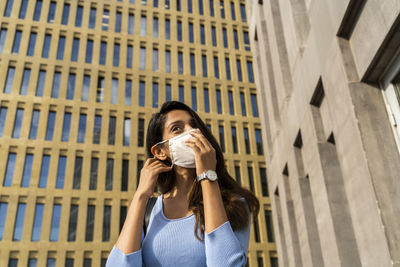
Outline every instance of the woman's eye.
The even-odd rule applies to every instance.
[[[174,132],[177,130],[181,130],[181,127],[175,127],[171,130]]]

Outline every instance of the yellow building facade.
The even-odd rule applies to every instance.
[[[259,115],[244,0],[192,0],[123,0],[119,1],[101,0],[95,1],[5,0],[0,3],[0,260],[0,266],[104,266],[109,253],[118,236],[137,185],[140,171],[145,159],[145,141],[147,122],[165,100],[183,101],[197,111],[211,129],[224,150],[226,163],[232,176],[259,196],[261,208],[257,221],[253,222],[250,239],[248,266],[278,266],[274,238]]]

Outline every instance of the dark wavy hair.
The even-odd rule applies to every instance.
[[[163,104],[159,112],[154,114],[150,120],[147,131],[146,140],[146,149],[148,158],[153,157],[151,150],[152,146],[162,140],[165,122],[167,113],[173,110],[183,110],[188,112],[192,118],[192,127],[200,129],[203,134],[212,145],[216,152],[216,160],[217,158],[216,170],[218,177],[218,183],[220,188],[224,206],[229,220],[233,230],[238,230],[246,228],[249,224],[248,208],[253,215],[254,219],[258,214],[260,205],[258,200],[254,194],[248,189],[241,187],[234,178],[231,177],[227,170],[222,151],[216,139],[197,113],[184,103],[176,101],[168,101]],[[195,228],[194,232],[197,239],[204,240],[204,210],[201,185],[194,179],[189,195],[189,203],[188,208],[194,213],[196,220]],[[176,182],[174,171],[161,173],[157,181],[157,187],[160,192],[164,194],[172,190]],[[247,209],[245,202],[240,200],[241,196],[245,199],[248,207]],[[171,165],[170,161],[167,158],[164,163]]]

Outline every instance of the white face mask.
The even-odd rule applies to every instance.
[[[186,168],[194,168],[196,167],[195,162],[195,154],[192,148],[186,146],[185,141],[191,138],[193,138],[190,134],[190,132],[194,132],[196,130],[194,129],[193,129],[175,137],[169,139],[169,149],[171,157],[172,162],[172,166],[171,167],[174,165],[180,166]]]

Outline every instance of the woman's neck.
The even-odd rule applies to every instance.
[[[174,165],[174,167],[175,179],[176,183],[173,189],[164,196],[167,198],[187,198],[193,183],[193,180],[196,179],[196,169],[192,168],[189,169]]]

